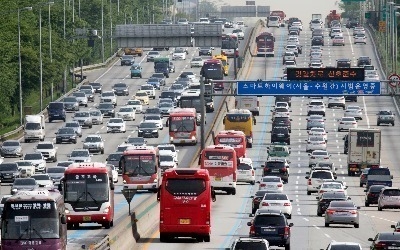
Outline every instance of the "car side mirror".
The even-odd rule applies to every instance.
[[[365,189],[364,192],[368,192],[368,189]]]
[[[305,176],[305,179],[309,179],[309,177],[307,176]]]
[[[396,226],[395,225],[391,225],[391,228],[396,228]]]
[[[306,172],[306,175],[310,175],[310,172]]]
[[[251,222],[247,222],[247,226],[251,226],[253,224]]]
[[[315,197],[317,201],[318,199],[319,201],[319,197]]]
[[[289,227],[293,227],[295,225],[293,223],[289,223]]]

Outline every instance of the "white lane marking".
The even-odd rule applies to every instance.
[[[327,238],[331,238],[328,234],[324,234]]]
[[[319,230],[320,228],[318,226],[314,225],[312,226]]]
[[[365,97],[363,96],[364,113],[365,113],[366,120],[368,127],[369,128],[370,128],[370,124],[369,119],[367,112],[367,106],[365,101]]]
[[[303,217],[303,220],[308,221],[309,221],[307,218]]]

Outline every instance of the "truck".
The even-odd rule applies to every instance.
[[[363,169],[368,168],[380,167],[381,151],[381,131],[378,129],[373,129],[355,128],[349,130],[348,137],[348,156],[347,160],[348,172],[348,176],[355,176],[355,174],[360,174]]]
[[[25,117],[24,132],[24,139],[25,143],[29,142],[33,140],[37,140],[44,141],[45,137],[45,116],[43,115],[26,115]]]
[[[330,14],[328,14],[325,20],[325,22],[329,29],[331,26],[331,22],[335,20],[336,20],[340,21],[341,17],[341,16],[336,10],[332,10],[331,9]]]
[[[269,16],[279,16],[282,23],[282,27],[284,27],[284,20],[286,17],[286,15],[284,11],[278,10],[273,10],[275,11],[271,11]]]
[[[154,58],[154,67],[155,73],[163,73],[166,78],[169,78],[169,74],[170,70],[169,66],[170,64],[170,58],[168,57],[160,57],[158,58]]]
[[[385,167],[371,167],[373,168],[369,168],[367,176],[366,189],[373,185],[382,185],[390,187],[392,186],[392,182],[393,176],[392,176],[389,168]]]
[[[124,48],[124,51],[125,55],[136,55],[141,57],[143,54],[143,49],[141,48]]]

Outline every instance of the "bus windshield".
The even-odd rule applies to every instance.
[[[2,230],[1,236],[3,240],[12,240],[41,239],[60,238],[59,231],[60,225],[57,211],[55,207],[54,201],[40,201],[36,200],[34,201],[23,201],[10,203],[6,203],[3,211]]]
[[[66,175],[66,182],[65,189],[64,193],[66,202],[71,202],[76,204],[83,203],[87,205],[93,204],[93,206],[99,206],[103,203],[109,200],[108,183],[108,178],[106,174],[96,173],[98,174],[70,175]]]
[[[125,156],[125,162],[123,171],[125,175],[132,176],[150,176],[156,173],[157,173],[155,157],[154,155],[128,155],[130,156]]]
[[[204,180],[202,179],[168,179],[166,182],[165,188],[171,195],[176,196],[198,196],[206,190],[206,184]]]
[[[187,117],[171,117],[170,126],[169,124],[170,130],[168,131],[173,132],[190,132],[195,130],[195,117],[191,117],[189,116]]]
[[[226,118],[229,122],[246,122],[250,120],[250,114],[228,114],[227,113]]]

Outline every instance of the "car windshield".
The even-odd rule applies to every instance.
[[[312,155],[317,156],[315,155],[322,156],[327,156],[328,154],[328,152],[324,151],[313,151]]]
[[[59,129],[58,134],[61,135],[73,134],[75,133],[73,129]]]
[[[134,59],[133,56],[122,56],[122,60],[130,60]]]
[[[396,233],[380,233],[378,238],[380,239],[378,240],[391,241],[400,241],[400,234]]]
[[[309,140],[312,141],[324,141],[324,138],[322,137],[310,137]]]
[[[72,96],[79,97],[86,97],[86,94],[82,92],[76,92],[72,94],[74,95]]]
[[[148,55],[158,55],[159,53],[155,51],[150,51],[149,50]]]
[[[380,110],[379,115],[392,115],[392,112],[390,111],[381,111]]]
[[[168,102],[162,102],[164,103],[160,103],[159,106],[161,108],[165,107],[168,108],[173,107],[173,104]]]
[[[89,152],[85,150],[74,150],[73,152],[72,150],[71,157],[89,157]]]
[[[90,115],[90,113],[88,112],[76,112],[75,115],[75,117],[89,117]]]
[[[175,53],[184,53],[184,50],[180,49],[177,49],[176,48]]]
[[[141,105],[141,102],[138,100],[132,100],[128,101],[127,105]]]
[[[85,142],[101,142],[101,138],[98,136],[88,136],[87,138],[86,136]]]
[[[114,94],[113,92],[103,92],[102,95],[102,97],[108,97],[112,96],[113,98]]]
[[[160,120],[160,116],[156,116],[152,115],[153,116],[148,115],[146,117],[145,115],[145,120],[152,120],[156,121]]]
[[[21,146],[19,145],[21,144],[17,141],[5,141],[2,146],[11,147]]]
[[[37,149],[52,149],[54,148],[53,144],[49,143],[40,143],[37,145]]]
[[[322,199],[342,199],[346,198],[346,195],[342,192],[335,193],[333,192],[325,192],[324,194],[323,192]]]
[[[333,201],[330,203],[330,207],[346,207],[351,208],[355,207],[354,203],[350,201]]]
[[[271,177],[273,178],[269,177],[266,177],[262,179],[262,182],[280,182],[280,178],[276,177],[278,178]]]
[[[145,142],[144,138],[140,137],[135,137],[131,138],[128,138],[127,143],[132,144],[144,144]]]
[[[170,162],[174,161],[174,157],[171,155],[160,155],[160,162],[165,161]]]
[[[113,104],[109,103],[100,103],[98,106],[99,109],[112,109],[114,108]]]
[[[38,154],[25,154],[24,160],[42,160],[43,158],[42,159],[42,154],[40,153],[36,153]]]
[[[345,121],[350,122],[348,121],[352,122],[355,121],[355,118],[353,117],[346,117],[342,118],[342,121]]]
[[[133,112],[134,111],[133,108],[123,107],[121,108],[120,108],[119,112]]]
[[[152,128],[156,129],[157,127],[155,123],[151,122],[142,122],[139,126],[139,128],[143,129],[144,128],[149,128],[154,129]]]
[[[202,61],[203,59],[199,57],[196,57],[191,60],[193,61]]]
[[[282,227],[286,225],[284,217],[279,215],[259,215],[255,217],[254,221],[254,225],[257,226],[272,226],[270,227],[282,226]]]
[[[49,173],[63,173],[65,172],[65,168],[63,167],[51,167],[47,168],[46,172]]]
[[[19,178],[21,179],[17,179],[14,181],[14,185],[36,185],[36,180],[32,178]]]
[[[145,92],[138,92],[134,95],[139,96],[147,96],[147,93]]]
[[[76,122],[67,122],[65,125],[65,127],[69,128],[73,128],[80,127],[80,125]]]
[[[109,161],[119,161],[122,155],[123,154],[110,154],[107,159]]]
[[[95,111],[90,111],[90,115],[93,116],[101,116],[101,112],[97,110],[93,110]]]
[[[65,99],[64,97],[64,102],[77,102],[76,98],[74,97],[66,97]]]
[[[141,88],[141,90],[152,90],[155,88],[151,85],[142,85]]]
[[[126,84],[122,83],[118,83],[114,85],[114,88],[126,88],[127,87]]]
[[[50,177],[47,175],[32,175],[32,179],[33,178],[36,180],[50,180]]]
[[[17,165],[14,163],[4,163],[0,164],[0,170],[3,171],[12,171],[17,170]]]
[[[122,118],[111,118],[109,121],[109,123],[123,123],[123,122]]]
[[[388,189],[383,191],[383,195],[388,196],[400,196],[400,190],[396,189]]]
[[[335,183],[324,183],[321,188],[324,189],[342,189],[342,185],[338,183],[337,184]]]
[[[175,152],[175,148],[172,146],[164,146],[160,145],[157,147],[159,151],[164,150]]]
[[[332,175],[331,172],[321,171],[314,171],[312,174],[311,178],[322,179],[332,179]]]

